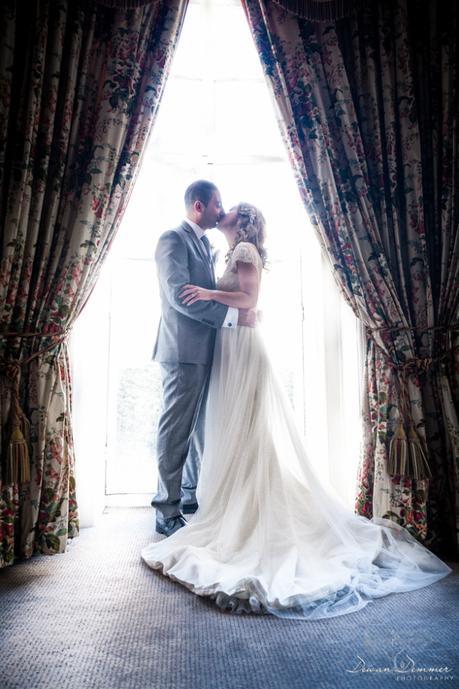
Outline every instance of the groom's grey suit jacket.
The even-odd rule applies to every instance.
[[[178,295],[186,284],[193,284],[210,289],[215,289],[215,277],[213,265],[208,258],[205,245],[196,235],[191,226],[184,222],[180,227],[166,232],[160,236],[155,253],[155,258],[160,288],[161,306],[161,317],[153,357],[155,361],[163,363],[181,363],[210,364],[212,360],[216,330],[222,326],[228,311],[228,307],[213,301],[199,301],[189,306],[183,304]]]

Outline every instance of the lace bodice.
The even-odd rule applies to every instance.
[[[252,263],[257,269],[259,277],[261,277],[262,265],[262,260],[255,246],[248,242],[240,242],[235,248],[223,274],[217,282],[217,289],[225,291],[236,291],[240,290],[239,280],[237,273],[237,262]]]

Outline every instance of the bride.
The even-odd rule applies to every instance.
[[[309,619],[325,618],[357,611],[376,598],[392,593],[410,591],[432,584],[451,572],[450,568],[421,544],[406,530],[390,520],[377,518],[369,519],[352,513],[329,488],[324,487],[313,471],[287,399],[271,365],[258,328],[218,329],[206,411],[205,446],[197,492],[198,509],[185,526],[168,538],[150,544],[141,551],[142,558],[149,567],[160,571],[200,596],[208,596],[222,609],[237,613],[269,613],[282,617]],[[183,290],[182,299],[186,305],[199,300],[214,300],[229,306],[252,308],[256,306],[265,259],[263,215],[254,206],[239,203],[218,224],[229,244],[226,269],[214,291],[188,284]]]

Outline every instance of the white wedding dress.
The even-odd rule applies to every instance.
[[[197,495],[199,510],[188,519],[189,523],[171,536],[146,546],[141,554],[147,565],[160,571],[198,595],[210,597],[220,608],[234,612],[270,613],[282,617],[313,619],[331,617],[359,610],[374,599],[391,593],[411,591],[434,583],[451,572],[450,568],[421,544],[407,531],[390,520],[364,517],[355,514],[321,483],[311,467],[288,400],[275,376],[257,327],[218,330],[207,405],[205,444]],[[236,261],[254,262],[261,276],[261,260],[253,244],[239,243],[218,285],[219,290],[239,291]]]

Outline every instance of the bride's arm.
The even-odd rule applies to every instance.
[[[211,290],[193,285],[186,285],[180,295],[184,304],[190,305],[200,300],[208,301],[212,300],[228,306],[239,308],[248,309],[255,307],[257,303],[259,287],[259,279],[257,270],[253,264],[237,261],[237,270],[239,281],[240,291],[233,292],[218,290]]]

